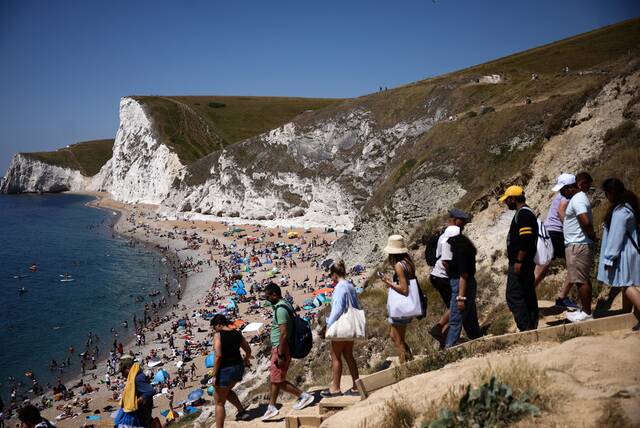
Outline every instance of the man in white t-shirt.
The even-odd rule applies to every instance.
[[[470,215],[459,209],[453,209],[449,210],[449,217],[447,220],[447,226],[438,239],[436,250],[437,261],[431,272],[430,279],[431,284],[440,295],[447,309],[437,324],[431,328],[430,333],[443,347],[447,336],[449,317],[449,310],[451,299],[451,288],[449,276],[447,272],[448,263],[452,258],[452,253],[451,248],[447,241],[451,237],[459,235],[464,226],[470,219]]]
[[[592,290],[590,282],[590,274],[593,263],[595,234],[593,226],[593,216],[590,202],[585,190],[589,189],[593,180],[589,174],[583,172],[577,175],[574,183],[567,183],[560,189],[560,193],[569,200],[566,210],[563,225],[567,271],[567,279],[569,284],[577,286],[583,309],[567,314],[567,319],[573,322],[577,322],[592,319],[591,310],[591,296]]]

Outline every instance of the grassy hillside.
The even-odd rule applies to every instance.
[[[42,152],[24,153],[22,155],[42,161],[49,164],[79,170],[84,176],[92,176],[99,172],[100,168],[112,157],[112,151],[114,139],[103,139],[80,142],[58,150],[50,152]]]
[[[171,146],[176,152],[183,163],[190,164],[215,150],[260,134],[287,123],[300,114],[338,104],[344,100],[338,99],[325,99],[278,97],[220,96],[173,96],[169,97],[146,96],[134,97],[148,108],[158,127],[158,131],[163,142]]]

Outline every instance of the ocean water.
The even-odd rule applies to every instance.
[[[121,325],[125,318],[131,327],[133,313],[141,317],[143,303],[136,302],[136,296],[144,296],[146,303],[152,299],[147,294],[154,289],[164,291],[164,275],[170,275],[170,268],[159,253],[139,245],[133,246],[125,239],[113,235],[110,225],[116,220],[112,212],[85,206],[92,198],[78,195],[0,196],[0,393],[5,400],[10,392],[9,375],[28,383],[24,373],[28,370],[33,371],[42,386],[54,382],[60,374],[49,371],[48,366],[53,357],[59,363],[65,358],[70,344],[76,348],[76,354],[84,349],[88,332],[92,331],[100,337],[100,357],[106,355],[115,337],[109,330],[114,326],[119,332],[118,340],[124,341],[133,335],[130,326],[128,332]],[[72,357],[71,372],[66,373],[66,378],[80,371],[79,356]],[[75,281],[61,282],[61,274],[70,273]],[[32,263],[37,263],[39,269],[32,273],[29,268]],[[20,287],[27,289],[24,293],[17,292]]]

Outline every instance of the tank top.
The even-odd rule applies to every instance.
[[[242,341],[242,334],[237,330],[221,330],[220,334],[222,354],[220,364],[220,368],[222,368],[240,364],[243,362],[240,352],[240,345]]]
[[[558,192],[552,201],[550,208],[548,212],[547,217],[544,223],[548,231],[563,232],[563,223],[559,215],[559,207],[561,203],[565,198]]]

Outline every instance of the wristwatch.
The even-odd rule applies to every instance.
[[[456,299],[458,301],[466,301],[467,299],[467,297],[463,296],[457,296]]]

